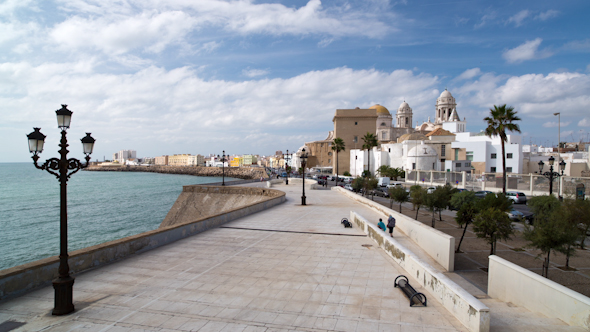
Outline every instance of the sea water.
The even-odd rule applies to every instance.
[[[156,229],[161,223],[181,192],[184,185],[220,182],[222,178],[182,175],[132,172],[102,172],[80,171],[70,177],[67,188],[68,236],[68,250],[72,251]],[[32,163],[0,163],[0,270],[59,254],[60,232],[60,184],[56,177],[48,172],[36,169]]]

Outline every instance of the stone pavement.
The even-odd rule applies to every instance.
[[[53,306],[53,290],[50,286],[12,300],[0,302],[0,323],[10,320],[26,323],[18,331],[467,331],[464,327],[433,299],[428,302],[428,307],[409,307],[409,301],[393,284],[395,277],[405,272],[357,228],[345,229],[340,224],[341,218],[348,217],[350,210],[355,210],[369,220],[376,221],[380,215],[334,191],[324,190],[306,190],[308,206],[300,206],[301,187],[283,185],[276,188],[287,192],[287,202],[271,209],[234,221],[223,226],[139,255],[76,276],[74,288],[75,313],[57,318],[49,314]],[[492,331],[529,330],[541,331],[576,330],[555,319],[548,319],[502,302],[497,304],[498,314],[492,313]],[[427,293],[410,277],[410,282],[420,291]],[[396,231],[398,239],[404,236]]]

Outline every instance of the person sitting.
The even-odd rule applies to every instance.
[[[384,231],[384,232],[386,231],[386,227],[381,218],[379,220],[378,227]]]

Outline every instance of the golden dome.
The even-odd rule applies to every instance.
[[[368,108],[371,109],[375,109],[378,116],[381,115],[391,115],[387,108],[378,104],[375,105]]]

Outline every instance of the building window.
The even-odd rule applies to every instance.
[[[355,125],[358,125],[358,122],[355,122]]]
[[[496,167],[490,167],[490,172],[495,173],[496,171]]]
[[[456,163],[456,168],[461,168],[461,163]]]
[[[328,159],[328,163],[331,163],[331,159]]]
[[[507,153],[507,159],[512,159],[513,158],[513,154],[511,153]]]
[[[473,152],[471,151],[467,151],[466,154],[466,160],[471,161],[473,161]]]
[[[381,126],[384,127],[387,125],[383,122],[382,124],[381,122]]]
[[[459,149],[454,149],[455,151],[455,160],[458,160],[459,158]]]
[[[414,163],[412,163],[412,169],[415,170],[416,168],[416,164]]]
[[[491,159],[496,159],[497,158],[497,154],[496,153],[492,153],[491,155]]]
[[[386,138],[386,133],[384,132],[382,132],[382,139],[385,140]]]
[[[331,156],[332,156],[332,152],[328,152],[328,155]]]
[[[469,162],[467,162],[463,165],[466,167],[470,167],[471,166]]]
[[[446,145],[442,144],[444,145],[441,145],[441,156],[445,156],[446,150]]]
[[[512,167],[506,167],[506,172],[511,173],[512,173]]]
[[[408,124],[409,118],[405,118],[405,124]]]
[[[358,143],[358,136],[354,136],[353,141],[353,143]]]

